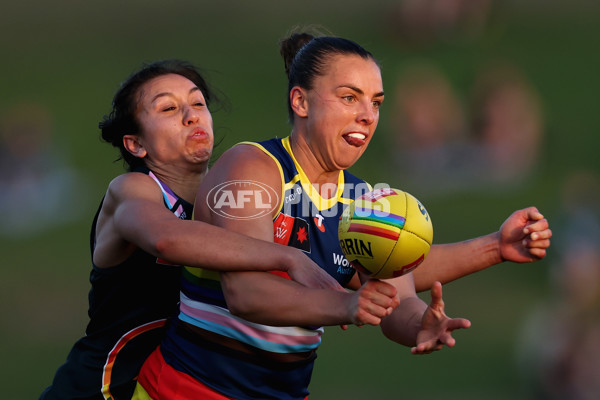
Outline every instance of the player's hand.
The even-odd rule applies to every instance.
[[[363,284],[359,290],[354,293],[354,297],[350,309],[352,323],[360,327],[366,324],[371,325],[379,325],[383,317],[387,316],[399,305],[399,301],[396,296],[397,292],[396,288],[388,283],[375,279],[370,279]]]
[[[535,206],[515,211],[502,225],[499,231],[500,251],[500,255],[503,261],[509,261],[521,263],[536,261],[545,257],[547,248],[550,246],[550,239],[552,235],[548,222]]]
[[[452,348],[456,342],[452,336],[452,332],[457,329],[464,329],[468,328],[472,325],[469,320],[461,318],[449,318],[445,313],[445,306],[442,297],[442,286],[440,282],[435,282],[431,290],[431,302],[423,315],[421,322],[421,329],[417,335],[417,345],[411,349],[411,354],[428,354],[442,349],[444,345]]]
[[[296,261],[289,266],[287,272],[291,279],[307,287],[321,289],[330,289],[345,292],[345,289],[330,275],[326,271],[320,267],[307,256],[299,250],[295,259]]]

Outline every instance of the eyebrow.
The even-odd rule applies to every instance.
[[[170,92],[162,92],[156,95],[151,99],[151,103],[154,103],[158,98],[167,96],[171,96],[174,95]],[[200,91],[200,89],[196,86],[190,90],[188,94],[190,94],[196,91]]]
[[[352,85],[347,84],[343,84],[337,87],[342,88],[344,88],[345,87],[357,92],[358,93],[362,95],[364,95],[365,94],[363,90],[359,88]],[[377,93],[372,97],[379,97],[384,96],[384,91],[382,91]]]

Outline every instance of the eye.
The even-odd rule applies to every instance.
[[[347,95],[342,97],[342,99],[346,102],[351,103],[355,101],[356,101],[356,97],[353,95]]]
[[[375,109],[379,109],[381,107],[382,103],[382,101],[378,100],[376,100],[372,102],[372,104]]]
[[[177,104],[176,104],[172,102],[163,102],[156,105],[156,109],[161,111],[162,112],[166,112],[173,111],[177,109]]]

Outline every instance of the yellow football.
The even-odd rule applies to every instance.
[[[428,255],[433,239],[433,229],[431,219],[424,206],[412,195],[399,189],[385,188],[371,191],[355,199],[343,212],[338,229],[339,242],[346,258],[356,269],[374,278],[385,279],[403,275],[415,269]]]

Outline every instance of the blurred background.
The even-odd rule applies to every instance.
[[[599,78],[600,5],[595,1],[509,0],[344,0],[285,2],[272,0],[236,1],[143,0],[90,2],[25,0],[3,4],[0,16],[0,167],[0,246],[2,256],[0,286],[0,385],[5,399],[36,399],[85,328],[89,269],[89,227],[98,203],[111,179],[123,171],[115,150],[99,140],[98,122],[107,111],[119,83],[146,61],[175,57],[189,60],[203,68],[209,81],[228,98],[229,109],[213,110],[218,144],[215,157],[238,141],[287,136],[286,80],[277,42],[294,26],[319,24],[335,35],[354,39],[372,52],[381,63],[386,94],[379,127],[371,147],[351,171],[373,183],[384,182],[412,193],[424,203],[433,219],[436,243],[462,240],[496,231],[512,211],[535,204],[549,219],[555,235],[546,260],[529,265],[504,264],[444,286],[448,315],[471,318],[473,328],[456,333],[457,347],[420,358],[384,339],[377,328],[326,329],[313,380],[311,399],[600,399],[600,306],[600,157]]]

